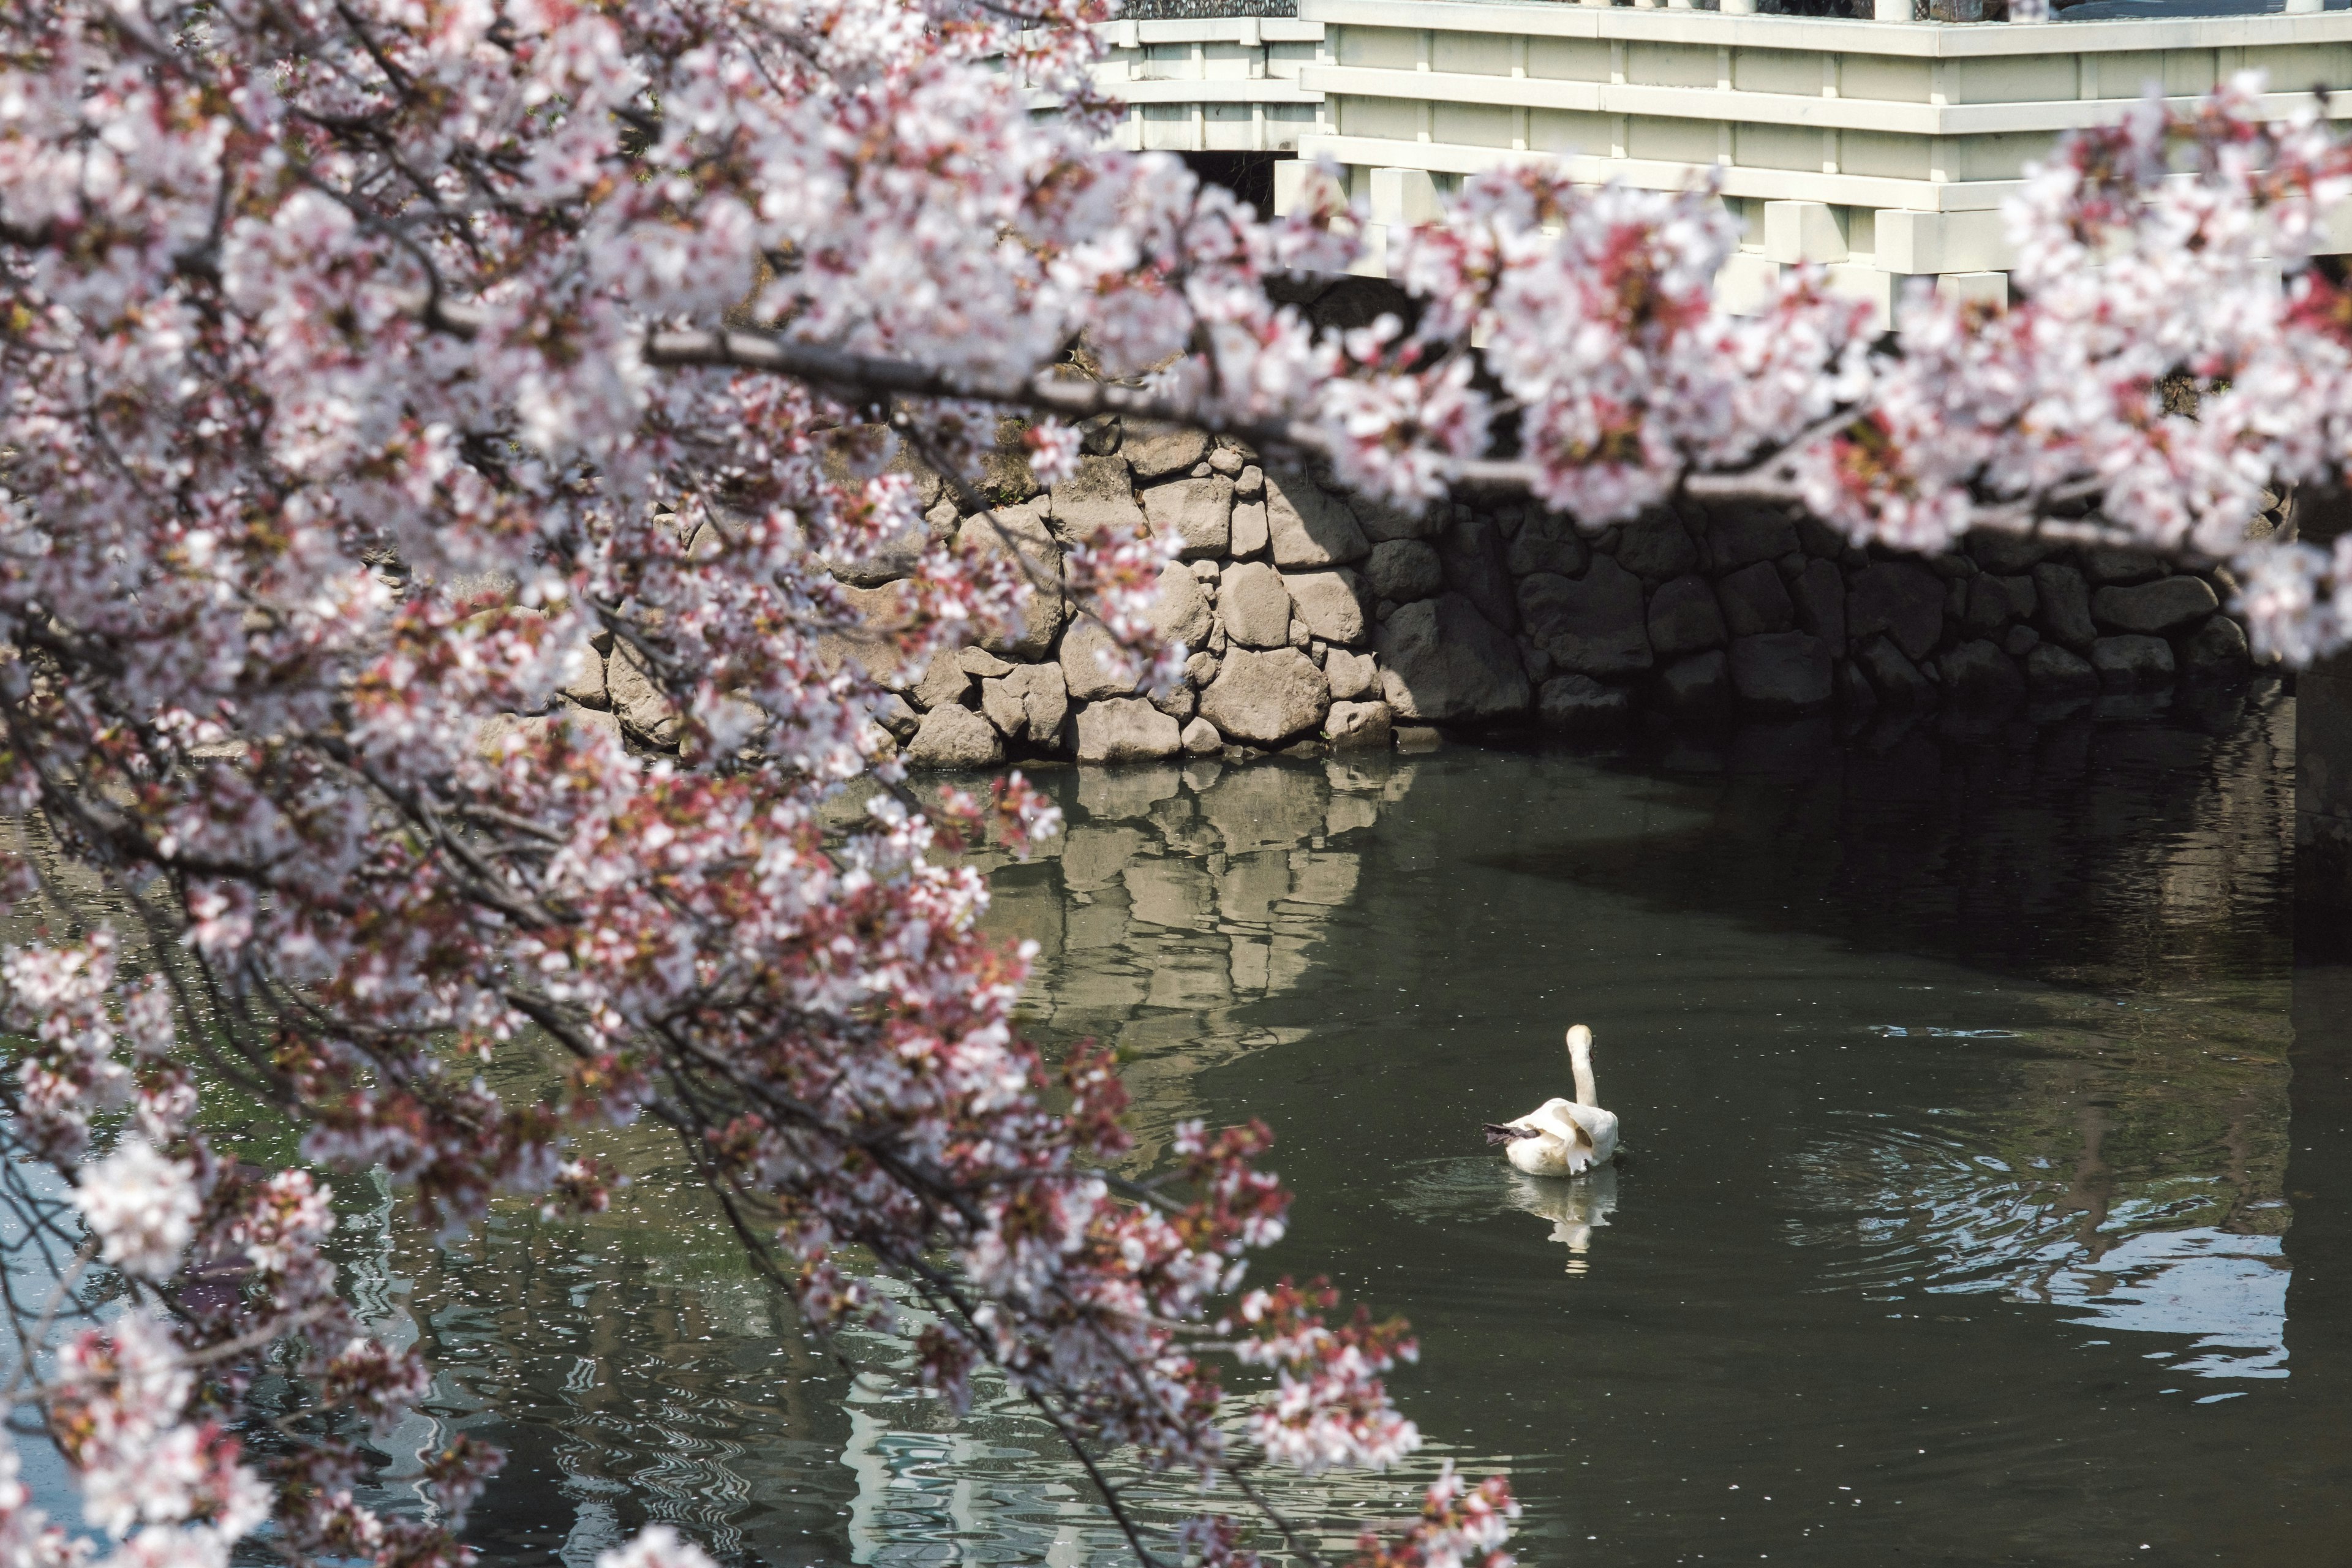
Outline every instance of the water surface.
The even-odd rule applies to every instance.
[[[1412,758],[1048,773],[1070,815],[1067,837],[1030,864],[992,861],[995,930],[1041,943],[1027,1024],[1049,1048],[1099,1035],[1121,1048],[1147,1164],[1181,1118],[1267,1121],[1298,1205],[1275,1268],[1320,1274],[1416,1323],[1425,1349],[1401,1397],[1433,1440],[1414,1466],[1507,1471],[1526,1504],[1525,1561],[2045,1563],[2352,1562],[2352,1325],[2338,1272],[2352,1274],[2351,1192],[2292,1189],[2291,702],[2270,691],[2183,710],[1958,733],[1892,726],[1841,742],[1823,723],[1643,740],[1612,750],[1459,748]],[[1117,1563],[1120,1549],[1036,1424],[999,1396],[960,1423],[873,1375],[879,1346],[828,1360],[745,1269],[671,1155],[645,1142],[634,1202],[588,1225],[505,1213],[467,1249],[444,1258],[385,1217],[353,1265],[443,1367],[434,1414],[394,1442],[388,1487],[453,1423],[505,1443],[514,1457],[475,1514],[486,1561],[581,1567],[648,1518],[681,1524],[717,1552],[770,1563]],[[1601,1100],[1625,1119],[1622,1167],[1579,1184],[1520,1178],[1482,1145],[1477,1127],[1570,1090],[1561,1031],[1593,1026]],[[1398,1509],[1412,1476],[1318,1483],[1293,1499],[1344,1544],[1353,1518]],[[1167,1487],[1139,1495],[1165,1515],[1189,1500]]]

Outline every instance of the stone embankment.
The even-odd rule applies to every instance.
[[[1108,421],[1091,429],[1077,474],[1043,492],[1010,462],[993,476],[994,525],[930,489],[929,531],[998,550],[1019,548],[1036,583],[1020,625],[994,627],[921,669],[893,670],[879,641],[862,655],[899,692],[881,720],[918,767],[987,766],[1017,756],[1054,755],[1097,763],[1264,751],[1414,744],[1444,727],[1533,723],[1570,728],[1615,722],[1640,710],[1853,712],[1944,705],[1987,710],[2243,675],[2250,661],[2242,627],[2221,611],[2228,584],[2133,555],[1979,536],[1964,552],[1927,560],[1861,551],[1814,521],[1756,505],[1664,507],[1593,536],[1536,506],[1442,507],[1419,519],[1336,494],[1307,475],[1266,466],[1242,446],[1184,430],[1122,430]],[[1067,545],[1101,524],[1146,525],[1181,547],[1157,601],[1159,629],[1193,649],[1177,690],[1146,694],[1102,627],[1055,589]],[[835,565],[880,633],[902,623],[919,538],[874,559]]]

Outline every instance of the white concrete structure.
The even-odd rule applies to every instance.
[[[1321,58],[1324,26],[1284,16],[1150,17],[1148,5],[1141,19],[1124,19],[1103,26],[1111,47],[1109,57],[1096,71],[1097,83],[1129,105],[1118,142],[1127,149],[1191,153],[1296,153],[1303,139],[1318,130],[1322,93],[1301,86],[1300,72]]]
[[[2267,68],[2281,113],[2315,87],[2352,89],[2352,11],[2004,25],[1909,21],[1912,0],[1877,0],[1906,20],[1817,19],[1720,11],[1506,0],[1298,0],[1299,17],[1110,23],[1118,50],[1103,80],[1131,103],[1128,145],[1184,151],[1287,151],[1338,162],[1381,226],[1416,221],[1462,176],[1501,163],[1534,159],[1564,166],[1578,177],[1678,189],[1714,170],[1749,237],[1725,285],[1751,292],[1784,265],[1814,260],[1885,310],[1901,278],[1926,275],[1975,298],[2003,299],[2008,257],[1997,208],[2056,132],[2117,118],[2149,82],[2184,104],[2240,70]],[[1277,166],[1276,209],[1296,193],[1305,162]],[[2352,117],[2352,97],[2337,96],[2328,112]]]

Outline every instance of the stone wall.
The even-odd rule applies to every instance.
[[[1762,506],[1674,504],[1592,536],[1534,505],[1444,506],[1420,519],[1338,495],[1307,474],[1265,465],[1235,442],[1169,428],[1125,430],[1106,420],[1090,428],[1079,473],[1044,493],[1011,460],[993,475],[994,525],[932,490],[929,531],[964,532],[988,549],[1019,548],[1038,583],[1020,626],[985,628],[975,645],[903,671],[871,649],[866,662],[899,692],[881,720],[919,767],[983,766],[1026,754],[1102,762],[1421,742],[1434,727],[1609,724],[1643,710],[1849,712],[1947,705],[1989,710],[2243,675],[2249,661],[2242,627],[2218,610],[2228,584],[2136,556],[1979,536],[1963,552],[1926,560],[1858,550],[1814,521]],[[1177,691],[1147,697],[1103,629],[1055,588],[1067,543],[1101,523],[1145,523],[1182,547],[1158,601],[1160,630],[1194,649]],[[895,624],[918,539],[898,553],[835,566],[882,629]]]

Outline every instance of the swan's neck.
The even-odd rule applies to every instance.
[[[1596,1109],[1599,1104],[1589,1047],[1571,1045],[1570,1050],[1577,1104]]]

